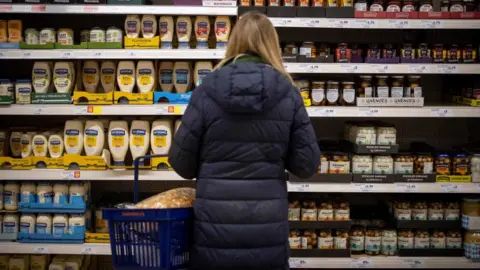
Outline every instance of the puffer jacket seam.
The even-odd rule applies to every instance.
[[[264,249],[283,246],[286,244],[284,243],[281,244],[268,246],[263,246],[248,248],[228,248],[212,247],[204,245],[196,244],[193,245],[203,248],[214,249],[231,250],[241,250],[258,249]]]
[[[250,201],[248,202],[255,201],[262,201],[260,202],[267,201],[279,200],[283,200],[287,199],[287,197],[277,198],[262,198],[246,199],[238,200],[226,199],[210,198],[206,198],[198,196],[197,195],[197,199],[200,199],[212,201],[228,201],[232,202],[239,201],[239,202],[246,201]],[[276,180],[278,180],[277,178]]]

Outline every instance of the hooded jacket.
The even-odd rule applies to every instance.
[[[190,269],[215,270],[233,269],[244,270],[281,270],[288,269],[289,246],[288,241],[288,196],[285,175],[285,169],[304,179],[315,173],[321,157],[314,131],[299,92],[285,76],[268,65],[261,63],[243,62],[230,64],[208,75],[193,93],[169,153],[169,162],[178,174],[187,179],[196,178],[197,197],[194,206],[194,217],[193,244],[190,260]]]

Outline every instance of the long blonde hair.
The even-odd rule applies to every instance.
[[[239,19],[233,29],[227,46],[225,58],[217,64],[217,66],[213,69],[216,70],[222,67],[228,62],[244,54],[255,54],[262,58],[262,60],[284,75],[292,82],[292,79],[283,66],[279,41],[277,33],[273,25],[266,15],[256,12],[248,12]]]

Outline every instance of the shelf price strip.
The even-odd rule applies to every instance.
[[[350,267],[353,268],[373,268],[374,266],[372,259],[368,258],[361,258],[359,259],[351,259],[350,263]]]
[[[370,184],[366,183],[368,184],[353,184],[354,189],[357,190],[361,192],[370,192],[375,191],[376,187],[376,185],[374,184]]]
[[[397,191],[400,192],[418,192],[418,185],[413,183],[397,183],[396,186]]]
[[[402,261],[402,265],[403,265],[407,268],[423,268],[424,266],[424,261],[419,259],[405,259]]]

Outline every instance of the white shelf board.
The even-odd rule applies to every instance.
[[[0,6],[0,13],[29,13],[52,14],[137,14],[180,15],[222,15],[237,16],[237,7],[215,7],[193,6],[175,6],[153,5],[33,5],[4,4]]]
[[[4,49],[0,49],[0,59],[61,59],[65,60],[72,59],[219,59],[223,58],[225,54],[225,50],[221,49],[103,49],[105,50],[91,49],[63,50],[64,49],[41,50]]]
[[[422,118],[442,118],[446,117],[469,118],[480,118],[480,107],[461,106],[453,105],[447,105],[445,106],[436,106],[414,107],[361,107],[349,106],[312,106],[306,108],[310,117],[389,117]]]
[[[455,19],[441,20],[404,19],[365,19],[353,18],[349,19],[339,18],[270,18],[272,24],[276,27],[314,28],[327,28],[360,29],[480,29],[480,20],[457,20]]]
[[[440,269],[444,268],[453,269],[470,269],[474,268],[478,269],[480,266],[480,262],[475,262],[462,257],[415,257],[377,256],[373,257],[361,256],[363,257],[349,258],[290,258],[290,267],[295,268],[315,268],[319,269],[324,268],[341,268],[345,269],[350,268],[412,268],[419,268]]]
[[[381,64],[359,63],[284,63],[284,66],[289,73],[336,73],[359,74],[415,74],[419,75],[424,74],[480,74],[480,64]]]
[[[2,242],[0,242],[0,254],[70,254],[99,255],[111,255],[110,244],[100,243],[69,244],[33,243]]]
[[[325,192],[334,193],[368,193],[467,193],[480,194],[480,183],[393,183],[383,184],[361,183],[339,183],[335,184],[329,183],[290,182],[289,181],[287,186],[289,192],[310,192],[327,193]]]

